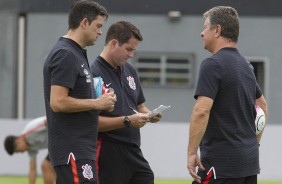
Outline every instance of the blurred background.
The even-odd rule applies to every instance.
[[[282,151],[280,143],[282,129],[280,115],[282,107],[282,87],[281,83],[282,55],[282,23],[282,1],[276,0],[209,0],[144,0],[140,1],[126,0],[96,0],[108,9],[109,17],[102,29],[104,34],[98,39],[95,46],[87,48],[89,63],[103,50],[105,35],[108,27],[115,21],[124,20],[130,21],[140,29],[144,39],[140,44],[134,57],[130,61],[136,68],[140,76],[148,107],[154,108],[162,104],[171,106],[170,110],[164,111],[162,123],[150,124],[141,129],[142,133],[142,147],[144,154],[158,178],[189,178],[186,166],[186,159],[188,136],[188,125],[191,111],[195,101],[193,97],[196,85],[199,67],[202,60],[211,55],[208,51],[203,49],[203,42],[200,36],[203,26],[203,19],[202,14],[209,9],[218,5],[226,5],[234,7],[238,11],[240,19],[240,35],[238,45],[240,51],[254,66],[257,79],[263,91],[269,106],[269,114],[268,125],[264,133],[261,145],[261,173],[258,178],[269,179],[282,179],[281,157]],[[68,25],[68,11],[73,0],[0,0],[0,140],[3,142],[5,136],[9,134],[19,134],[27,121],[45,114],[43,92],[43,78],[42,71],[46,56],[59,37],[67,33]],[[28,163],[28,154],[18,154],[10,158],[1,145],[0,150],[0,175],[22,175],[27,173]],[[39,154],[39,161],[45,157],[46,150]]]

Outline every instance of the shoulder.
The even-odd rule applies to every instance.
[[[101,62],[101,58],[99,56],[97,57],[90,63],[90,67],[95,66],[99,66],[100,64],[99,63]]]
[[[95,60],[90,63],[90,69],[93,74],[96,74],[101,73],[102,66],[101,62],[102,62],[100,58],[101,57],[97,57]]]
[[[218,57],[214,55],[210,57],[205,59],[206,60],[203,60],[201,64],[201,68],[202,70],[206,70],[215,69],[220,67],[218,58],[216,58]]]
[[[49,55],[49,58],[52,60],[54,60],[54,58],[59,58],[57,57],[63,58],[61,57],[66,57],[71,56],[69,57],[75,58],[75,56],[81,53],[81,49],[80,49],[73,43],[69,40],[62,37],[61,37],[53,47]]]

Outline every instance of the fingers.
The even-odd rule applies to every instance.
[[[160,112],[158,115],[157,113],[157,115],[150,118],[149,121],[149,122],[154,123],[158,122],[158,120],[159,122],[162,116]]]
[[[203,171],[205,170],[204,166],[200,163],[199,165],[199,169]]]
[[[193,179],[199,183],[201,183],[201,177],[197,175],[195,171],[194,170],[192,171],[189,170],[189,172],[192,177],[193,178],[195,178]]]
[[[131,125],[136,128],[141,128],[148,122],[149,118],[147,114],[141,113],[137,113],[139,114],[134,114],[129,117],[131,122]]]
[[[196,181],[199,183],[201,183],[201,177],[197,175],[196,171],[196,167],[197,167],[202,170],[206,170],[205,169],[202,164],[197,154],[193,154],[195,155],[189,155],[188,159],[187,166],[189,173],[194,179]]]
[[[195,172],[195,167],[188,167],[189,174],[190,174],[193,179],[199,183],[201,183],[201,177],[197,175],[196,170]]]
[[[112,96],[110,96],[110,100],[109,105],[110,105],[107,109],[108,112],[112,112],[113,111],[115,106],[115,102],[118,101],[116,99],[116,95]]]
[[[101,110],[104,110],[108,112],[112,112],[114,110],[116,101],[117,101],[116,95],[113,93],[108,93],[104,94],[100,97],[98,98],[99,104]]]

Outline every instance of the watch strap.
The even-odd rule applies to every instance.
[[[123,123],[124,123],[125,127],[130,127],[131,126],[131,122],[128,117],[129,116],[125,116]]]

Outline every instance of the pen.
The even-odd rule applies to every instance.
[[[133,109],[132,110],[137,114],[139,114],[139,112]]]
[[[130,108],[137,114],[138,114],[140,113],[131,107]]]

